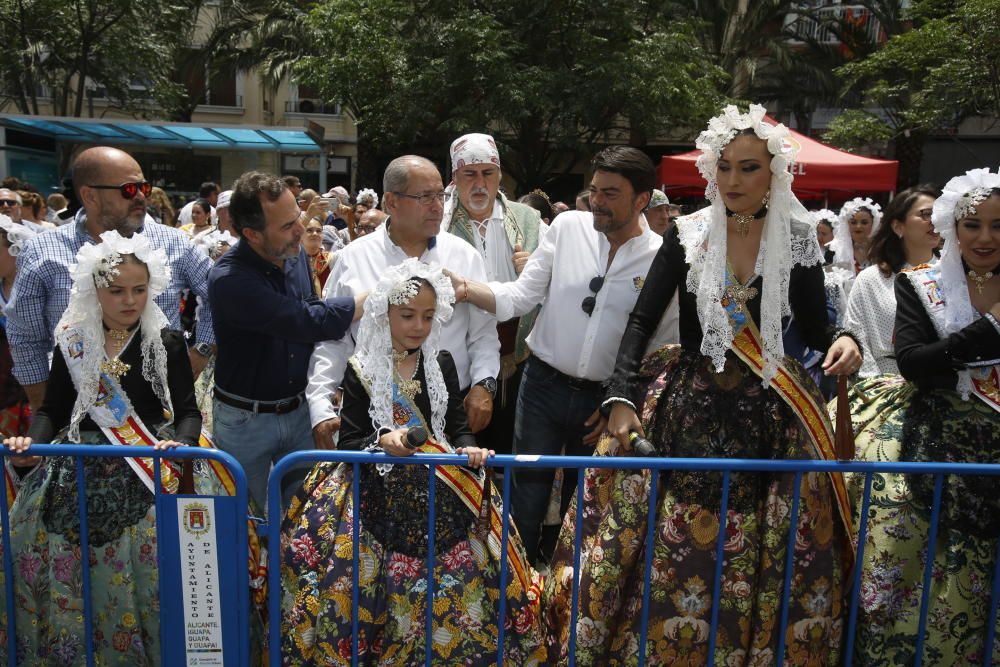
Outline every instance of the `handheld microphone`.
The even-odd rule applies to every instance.
[[[629,431],[629,441],[634,451],[638,456],[645,457],[655,456],[657,453],[657,449],[649,440],[642,437],[635,431]]]
[[[421,426],[415,426],[409,428],[406,433],[404,443],[407,448],[412,450],[416,450],[426,442],[428,438],[426,430]]]

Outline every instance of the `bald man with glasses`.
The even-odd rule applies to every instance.
[[[146,197],[151,190],[139,164],[128,154],[115,148],[99,146],[86,149],[77,156],[72,167],[74,188],[82,205],[74,221],[28,241],[18,257],[18,280],[13,289],[6,312],[8,318],[7,329],[14,365],[14,375],[24,388],[33,409],[37,410],[43,399],[49,372],[49,356],[54,347],[53,332],[68,303],[72,281],[70,269],[80,248],[87,243],[99,243],[102,232],[115,230],[124,236],[142,232],[154,247],[165,251],[172,273],[170,287],[155,299],[174,328],[180,330],[180,300],[182,291],[188,289],[207,304],[207,276],[212,263],[207,255],[197,250],[183,232],[154,222],[146,213]],[[214,352],[215,338],[209,308],[199,310],[198,339],[190,354],[195,376],[199,374]]]

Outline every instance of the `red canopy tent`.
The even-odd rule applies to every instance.
[[[898,161],[876,159],[852,154],[833,148],[790,129],[789,141],[799,148],[797,160],[791,169],[794,175],[793,190],[800,199],[846,200],[860,193],[891,192],[896,189]],[[700,152],[696,150],[682,154],[663,156],[658,169],[658,179],[668,196],[703,196],[705,183],[695,164]],[[774,119],[768,118],[768,122],[775,123]]]

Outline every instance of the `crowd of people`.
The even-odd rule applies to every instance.
[[[572,635],[579,665],[688,664],[732,665],[794,664],[833,665],[843,661],[851,573],[859,568],[862,581],[853,659],[857,665],[911,665],[918,646],[935,665],[983,663],[999,529],[990,478],[947,476],[937,484],[920,476],[756,473],[717,472],[586,469],[583,508],[560,470],[515,468],[511,508],[504,508],[490,460],[497,455],[834,460],[835,377],[850,377],[848,400],[859,460],[997,463],[1000,446],[1000,175],[983,168],[898,193],[885,206],[859,196],[832,210],[808,211],[793,193],[794,147],[756,104],[745,112],[728,106],[697,139],[708,204],[687,216],[658,189],[650,157],[635,148],[611,145],[593,156],[590,185],[571,208],[536,190],[515,201],[503,192],[501,152],[489,134],[466,134],[452,142],[448,177],[423,156],[398,156],[384,171],[382,189],[310,191],[295,178],[248,171],[224,191],[211,182],[177,212],[128,153],[106,146],[83,149],[72,163],[75,213],[66,202],[0,189],[0,299],[3,303],[0,426],[8,448],[7,469],[17,657],[25,664],[79,664],[84,656],[80,542],[74,462],[33,455],[33,442],[217,447],[236,458],[247,475],[252,514],[265,516],[270,469],[289,453],[317,448],[378,452],[460,454],[463,465],[435,466],[433,488],[425,467],[387,459],[357,468],[338,463],[300,466],[281,480],[281,544],[270,545],[271,567],[281,569],[281,651],[286,665],[351,665],[352,615],[357,615],[360,665],[494,664],[501,633],[507,665],[567,665]],[[100,664],[160,664],[155,482],[148,459],[100,458],[85,462],[95,647]],[[226,480],[212,467],[171,462],[161,482],[166,493],[226,494]],[[929,592],[923,589],[934,498],[941,499]],[[0,653],[7,657],[6,606],[0,605]],[[647,603],[643,603],[646,558],[653,564]],[[717,595],[718,629],[710,637],[713,595]],[[776,621],[787,596],[788,633]],[[507,552],[501,538],[508,512],[511,520]],[[863,524],[863,561],[853,562]],[[926,627],[920,624],[921,599],[929,604]],[[423,636],[429,603],[434,633]]]

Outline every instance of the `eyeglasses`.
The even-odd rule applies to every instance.
[[[364,225],[366,226],[357,226],[357,233],[360,235],[364,235],[373,232],[378,227],[376,226]]]
[[[127,200],[135,198],[140,191],[144,197],[148,197],[152,190],[152,185],[146,181],[138,181],[136,182],[128,182],[117,185],[89,185],[89,187],[96,189],[119,190],[122,197]]]
[[[392,191],[392,193],[398,196],[416,200],[423,206],[431,206],[435,201],[442,204],[450,200],[452,194],[444,191],[433,193],[426,193],[418,195],[413,195],[396,191]]]
[[[932,217],[933,209],[921,209],[917,214],[921,219],[928,222],[932,221]]]
[[[0,199],[0,206],[5,207],[13,207],[21,205],[17,200],[11,199]]]
[[[584,298],[581,304],[582,310],[589,316],[591,316],[596,305],[596,295],[602,289],[604,282],[604,276],[596,276],[590,280],[589,287],[590,291],[594,292],[594,296],[588,296]]]

